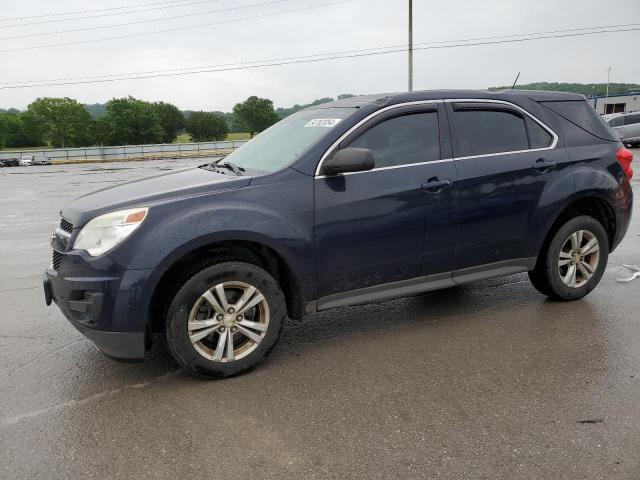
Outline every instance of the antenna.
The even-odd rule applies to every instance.
[[[519,71],[513,83],[512,88],[513,89],[515,89],[515,87],[520,76],[521,71],[520,73]]]

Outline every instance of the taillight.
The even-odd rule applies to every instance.
[[[622,147],[616,152],[616,157],[619,163],[622,167],[625,174],[629,180],[633,177],[633,170],[631,164],[633,160],[633,153],[629,150],[623,147]]]

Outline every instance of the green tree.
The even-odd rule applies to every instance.
[[[227,123],[223,117],[214,113],[201,111],[197,112],[192,112],[186,122],[186,131],[190,134],[193,141],[199,142],[203,141],[222,140],[225,138],[229,131]]]
[[[252,137],[257,133],[261,132],[278,121],[279,117],[274,109],[272,100],[260,98],[251,95],[246,101],[236,104],[232,110],[237,119],[245,125]]]
[[[22,127],[26,135],[33,138],[42,138],[50,143],[54,147],[69,147],[84,146],[93,144],[93,120],[82,104],[71,98],[59,98],[43,97],[36,100],[30,104],[25,112],[21,115]]]
[[[173,104],[162,102],[158,102],[154,104],[160,118],[160,122],[164,132],[163,143],[170,143],[175,140],[179,132],[185,128],[185,118],[181,111]]]
[[[40,136],[32,136],[25,128],[19,111],[13,109],[6,113],[0,113],[0,148],[7,147],[37,147],[45,144],[44,139]]]
[[[21,125],[21,123],[18,115],[13,114],[9,113],[0,113],[0,148],[6,147],[19,130]]]
[[[114,145],[162,143],[165,133],[161,123],[160,116],[155,105],[151,103],[131,97],[118,99],[112,99],[107,104],[107,113],[99,119],[96,129],[96,135],[103,145]]]

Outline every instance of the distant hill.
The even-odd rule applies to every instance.
[[[515,88],[526,90],[539,90],[572,92],[589,96],[595,95],[604,96],[606,91],[606,84],[602,83],[593,84],[571,83],[543,82],[535,82],[537,83],[519,84]],[[313,101],[307,104],[296,104],[290,107],[281,107],[275,109],[280,118],[284,118],[306,108],[317,105],[334,101],[334,98],[328,97],[324,97]],[[640,90],[640,84],[630,83],[611,83],[609,86],[609,94],[620,94],[629,92],[631,90]],[[95,120],[106,114],[106,103],[96,103],[94,104],[84,104],[85,108]],[[243,127],[236,122],[233,113],[229,112],[214,111],[224,117],[228,125],[231,132],[241,132]],[[13,108],[0,108],[0,113],[20,113],[20,110]],[[489,87],[489,90],[510,89],[511,85],[506,86]],[[351,94],[340,94],[337,99],[349,98],[355,96]],[[189,109],[182,112],[188,117],[191,113]]]
[[[582,94],[586,96],[604,96],[606,92],[606,83],[588,84],[575,83],[537,82],[536,83],[522,84],[515,85],[517,89],[530,90],[536,90],[559,91]],[[631,90],[640,90],[640,84],[624,83],[609,83],[609,94],[621,94],[626,93]],[[507,86],[495,87],[490,87],[489,90],[510,89],[511,85]]]

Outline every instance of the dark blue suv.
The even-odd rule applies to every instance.
[[[573,301],[589,293],[600,282],[610,252],[620,243],[628,227],[632,210],[631,155],[581,96],[562,93],[518,91],[430,91],[353,98],[306,109],[281,121],[224,159],[206,165],[109,188],[79,198],[62,209],[62,221],[52,236],[53,262],[43,277],[47,304],[54,300],[72,324],[109,356],[121,360],[142,360],[156,332],[163,332],[172,355],[187,370],[202,377],[222,377],[240,373],[259,363],[276,343],[287,317],[294,319],[321,310],[412,295],[493,277],[527,271],[535,288],[549,297]]]

